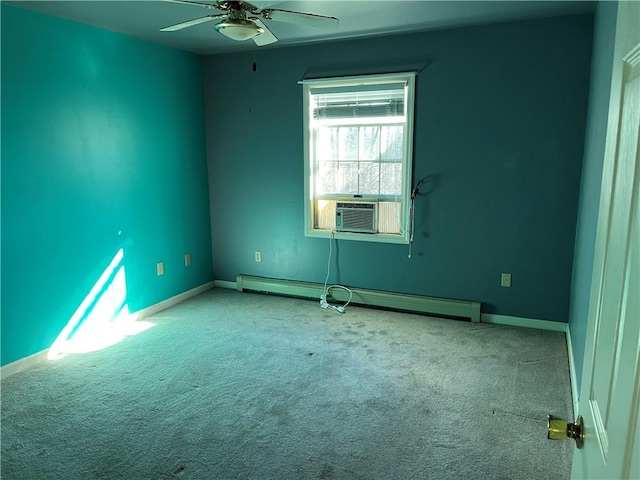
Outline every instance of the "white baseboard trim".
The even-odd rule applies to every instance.
[[[136,312],[138,320],[150,316],[206,291],[214,287],[214,282],[211,281],[158,303],[142,309]],[[29,356],[19,359],[4,366],[0,367],[0,378],[3,379],[20,372],[30,367],[43,362],[47,360],[49,349],[46,349]]]
[[[211,281],[204,284],[155,304],[135,312],[137,315],[137,319],[141,319],[155,314],[166,309],[176,305],[188,299],[206,291],[214,287],[214,282]]]
[[[566,332],[567,325],[566,323],[535,319],[502,315],[494,314],[483,314],[481,316],[481,323],[495,324],[500,325],[513,326],[562,332]]]
[[[228,281],[220,280],[215,280],[214,283],[215,287],[220,288],[225,288],[230,289],[237,290],[237,282]]]
[[[573,403],[574,418],[576,418],[578,410],[579,396],[577,378],[575,367],[575,360],[572,346],[572,342],[569,325],[567,323],[566,328],[566,336],[567,346],[569,365],[571,386]]]
[[[0,367],[0,378],[3,379],[20,372],[35,365],[47,360],[49,349],[46,349],[41,351],[23,358],[22,358]]]

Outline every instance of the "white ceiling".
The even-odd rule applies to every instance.
[[[275,8],[336,17],[341,21],[338,30],[328,31],[308,26],[301,26],[270,20],[265,22],[280,41],[272,45],[258,48],[252,41],[237,42],[222,36],[213,29],[214,21],[205,23],[174,32],[160,32],[159,28],[219,12],[195,6],[154,0],[122,1],[9,1],[10,4],[141,38],[153,42],[200,54],[210,54],[287,46],[349,38],[374,36],[526,19],[592,12],[596,2],[586,1],[457,1],[359,0],[341,1],[335,0],[255,1],[255,6]],[[201,0],[200,2],[214,4],[214,0]]]

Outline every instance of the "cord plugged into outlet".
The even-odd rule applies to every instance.
[[[344,314],[347,307],[351,301],[353,295],[351,290],[344,286],[340,285],[327,285],[330,274],[330,265],[332,254],[332,241],[334,237],[333,231],[329,239],[329,256],[327,264],[327,274],[322,293],[320,297],[320,307],[323,309],[331,309],[336,310],[339,314]],[[330,290],[336,288],[342,289],[348,293],[349,297],[346,303],[343,305],[338,306],[329,304],[326,298],[330,296]]]
[[[330,306],[326,300],[326,296],[325,295],[321,295],[320,300],[320,304],[321,308],[326,309]]]

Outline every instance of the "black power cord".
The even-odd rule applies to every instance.
[[[430,180],[431,176],[429,175],[420,179],[412,190],[410,197],[411,201],[410,206],[410,228],[409,249],[408,258],[411,258],[412,250],[412,245],[414,236],[415,220],[414,212],[415,204],[415,198],[419,195],[420,191],[420,185],[425,184]]]

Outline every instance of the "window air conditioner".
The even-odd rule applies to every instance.
[[[340,232],[377,233],[377,203],[373,202],[342,202],[338,201],[336,205],[336,230]]]

